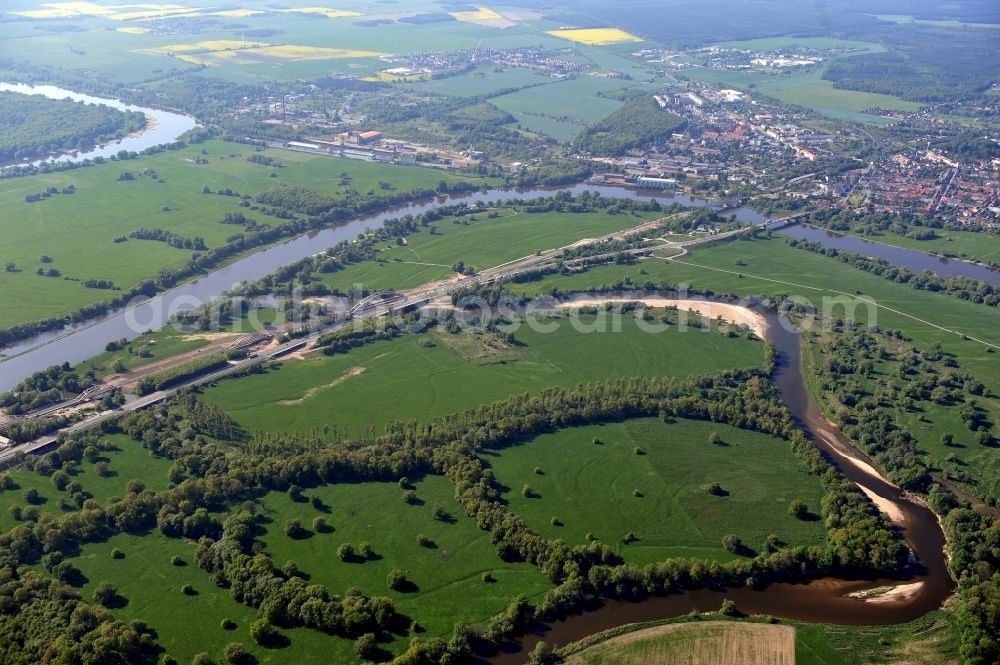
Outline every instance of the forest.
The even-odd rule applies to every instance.
[[[37,95],[28,95],[11,92],[0,92],[0,115],[3,119],[4,130],[0,142],[0,162],[46,157],[51,153],[72,150],[86,150],[94,146],[142,129],[146,126],[146,118],[142,113],[116,110],[109,107],[65,100],[55,100]]]
[[[631,149],[665,141],[672,133],[681,131],[686,123],[682,118],[659,108],[651,94],[639,92],[627,94],[624,106],[579,135],[573,145],[575,150],[600,155],[621,155]]]

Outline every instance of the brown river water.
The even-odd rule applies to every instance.
[[[685,615],[694,610],[702,612],[717,610],[725,598],[732,599],[743,614],[765,614],[802,621],[854,625],[888,625],[908,622],[941,607],[956,587],[947,569],[944,535],[935,514],[918,499],[914,499],[879,475],[870,462],[824,415],[807,390],[801,371],[799,334],[785,318],[763,311],[767,325],[766,338],[775,344],[778,362],[772,380],[796,422],[824,454],[845,476],[876,496],[896,517],[892,520],[911,549],[911,561],[895,579],[854,579],[819,578],[808,583],[775,583],[762,588],[700,589],[637,602],[605,601],[599,608],[542,626],[516,643],[508,644],[488,661],[500,665],[524,664],[533,646],[543,640],[553,649],[615,627]],[[906,585],[909,592],[875,602],[847,596],[851,593],[879,587]]]

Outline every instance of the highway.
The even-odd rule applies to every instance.
[[[119,408],[96,413],[50,434],[26,443],[0,449],[0,466],[21,453],[37,453],[52,446],[60,433],[75,433],[91,429],[110,419],[141,410],[161,402],[177,392],[213,382],[263,363],[274,361],[289,353],[307,346],[322,335],[335,331],[355,321],[382,316],[391,311],[406,311],[425,306],[433,300],[475,285],[501,282],[521,273],[556,264],[565,250],[615,240],[621,240],[654,229],[667,218],[661,218],[598,238],[583,239],[573,243],[503,263],[478,273],[445,283],[430,284],[401,293],[378,292],[356,302],[344,318],[299,337],[266,349],[242,359],[232,361],[225,367],[128,402]],[[771,219],[758,226],[746,226],[727,232],[684,241],[628,249],[623,251],[636,256],[649,255],[656,249],[671,248],[683,249],[729,239],[758,228],[779,228],[806,214],[802,213],[783,218]],[[21,418],[38,418],[97,399],[112,391],[116,386],[94,386],[77,397],[26,415]],[[622,252],[616,251],[566,261],[567,265],[611,259]]]

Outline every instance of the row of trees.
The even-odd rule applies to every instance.
[[[171,404],[122,418],[116,425],[150,449],[173,460],[170,475],[174,488],[152,493],[139,483],[131,484],[126,496],[59,517],[43,514],[0,537],[0,561],[24,563],[123,531],[138,532],[156,525],[168,536],[200,538],[197,561],[219,583],[229,587],[235,599],[259,609],[260,635],[266,641],[270,625],[301,625],[351,637],[384,630],[398,617],[390,601],[353,592],[340,596],[304,581],[293,571],[279,571],[255,543],[256,521],[251,513],[234,513],[220,525],[211,513],[258,496],[260,492],[348,481],[396,481],[435,472],[449,476],[467,513],[489,532],[499,555],[508,560],[523,559],[537,566],[558,586],[535,605],[519,598],[481,629],[459,628],[450,642],[415,642],[404,662],[451,662],[485,642],[495,643],[537,620],[553,618],[603,597],[638,597],[709,584],[748,584],[844,571],[889,572],[905,561],[906,549],[874,507],[837,473],[796,430],[762,370],[743,370],[687,379],[627,379],[519,396],[426,422],[391,423],[382,437],[336,445],[307,446],[297,437],[279,434],[264,445],[246,445],[227,415],[184,393]],[[795,450],[819,475],[830,496],[821,509],[830,527],[830,547],[787,549],[724,565],[696,560],[679,560],[643,567],[622,566],[611,548],[598,542],[574,548],[540,537],[506,506],[499,486],[478,454],[554,428],[650,415],[706,419],[793,438]],[[86,458],[99,435],[71,437],[35,463],[37,469],[52,471]],[[217,437],[239,443],[216,443]],[[435,654],[428,661],[417,654]]]
[[[897,266],[885,260],[823,246],[821,243],[797,239],[789,239],[789,246],[835,258],[848,265],[898,283],[908,284],[918,289],[946,293],[976,303],[981,303],[993,307],[1000,307],[1000,290],[987,282],[958,276],[941,277],[929,271],[915,273],[905,268]]]

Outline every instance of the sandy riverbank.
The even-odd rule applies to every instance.
[[[659,297],[642,297],[638,298],[587,298],[561,303],[562,308],[569,309],[590,306],[601,306],[610,302],[640,302],[651,307],[667,307],[674,306],[681,310],[687,310],[694,311],[710,319],[721,318],[725,321],[739,325],[744,325],[751,329],[759,337],[763,338],[766,325],[762,316],[745,307],[732,304],[686,299],[675,299]]]

